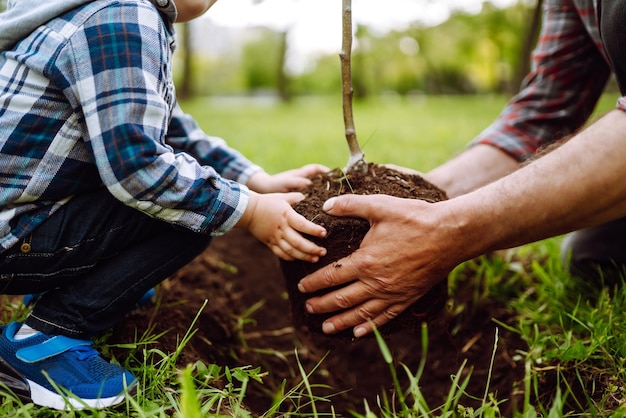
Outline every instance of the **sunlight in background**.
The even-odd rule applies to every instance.
[[[335,0],[218,0],[212,8],[199,19],[207,21],[216,26],[231,28],[242,28],[254,26],[266,26],[276,30],[287,31],[289,48],[286,65],[289,72],[298,73],[304,71],[317,55],[339,52],[341,45],[342,21],[342,1]],[[352,0],[353,24],[365,24],[373,31],[386,32],[390,30],[405,30],[410,23],[419,22],[429,25],[435,25],[445,21],[453,10],[460,10],[471,13],[479,13],[484,0]],[[495,6],[504,7],[514,4],[518,0],[490,0]]]
[[[256,5],[254,0],[219,0],[201,19],[209,19],[218,25],[230,27],[240,27],[260,25],[268,26],[278,30],[289,30],[289,39],[291,51],[299,54],[322,53],[331,53],[340,49],[341,39],[341,0],[264,0]],[[352,0],[353,24],[367,24],[371,29],[385,32],[392,29],[405,29],[409,23],[416,21],[434,25],[445,21],[453,9],[476,13],[480,11],[484,0]],[[490,0],[495,6],[502,7],[514,4],[517,0]]]

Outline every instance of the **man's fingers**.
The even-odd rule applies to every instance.
[[[359,281],[354,281],[354,283],[349,284],[320,296],[307,300],[306,307],[308,313],[315,314],[333,312],[350,308],[360,305],[367,301],[371,298],[371,294],[367,292],[367,288]],[[373,313],[367,312],[362,312],[365,318],[371,317]]]
[[[354,308],[333,316],[322,323],[322,329],[324,333],[331,334],[343,331],[343,330],[359,326],[377,316],[374,312],[375,312],[379,309],[378,304],[374,301],[369,301]]]
[[[322,326],[322,330],[328,334],[333,334],[342,331],[346,329],[353,328],[354,336],[358,338],[372,332],[374,327],[379,328],[390,321],[397,317],[406,307],[399,305],[386,306],[381,300],[370,300],[354,308],[333,316],[325,321]]]
[[[331,198],[326,201],[323,206],[324,211],[331,215],[338,216],[346,216],[359,217],[371,221],[378,218],[390,205],[389,199],[399,199],[388,196],[378,195],[366,195],[348,194]]]
[[[298,289],[303,293],[310,293],[318,290],[336,286],[351,282],[358,278],[354,259],[356,252],[351,255],[326,266],[303,278],[298,285]]]

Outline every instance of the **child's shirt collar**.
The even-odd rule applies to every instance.
[[[172,23],[176,22],[177,16],[177,10],[175,4],[173,0],[150,0],[157,8],[161,13],[165,15],[170,22],[168,23]]]

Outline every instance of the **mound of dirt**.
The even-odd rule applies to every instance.
[[[342,267],[337,261],[351,254],[358,249],[370,226],[366,220],[358,218],[330,216],[323,212],[322,207],[325,201],[332,197],[347,194],[369,195],[378,194],[435,202],[447,199],[446,193],[419,176],[406,174],[378,164],[369,163],[347,173],[339,169],[317,175],[312,178],[312,184],[302,191],[306,198],[295,204],[294,209],[306,218],[326,228],[327,236],[323,238],[308,236],[309,239],[327,249],[327,254],[316,263],[311,263],[300,261],[282,261],[281,265],[292,307],[292,317],[301,332],[309,334],[309,338],[314,340],[316,345],[334,346],[333,340],[352,340],[352,331],[349,329],[331,336],[323,335],[322,322],[333,314],[310,315],[305,312],[306,299],[335,290],[330,288],[313,294],[305,295],[298,291],[297,285],[301,278],[331,263],[338,269]],[[442,312],[447,298],[447,281],[443,280],[393,320],[381,327],[379,331],[385,336],[399,331],[419,333],[423,322],[428,322]]]
[[[285,283],[277,258],[263,245],[246,232],[235,230],[225,236],[216,238],[208,250],[157,288],[157,303],[134,312],[114,329],[108,341],[112,344],[134,341],[148,329],[153,335],[165,332],[154,347],[173,354],[204,303],[208,302],[200,314],[195,334],[185,346],[177,360],[181,367],[196,361],[234,367],[250,365],[268,373],[261,383],[251,382],[246,392],[245,403],[255,416],[260,416],[268,410],[284,382],[287,390],[295,387],[303,381],[298,365],[311,374],[308,378],[316,396],[327,396],[330,402],[317,401],[316,408],[319,413],[333,410],[336,416],[351,416],[350,411],[365,412],[364,401],[375,411],[379,396],[394,397],[392,375],[374,339],[364,339],[326,350],[301,339],[293,324]],[[521,393],[516,384],[523,378],[524,366],[512,360],[516,349],[527,349],[516,335],[501,328],[498,343],[494,344],[495,327],[494,318],[506,323],[512,314],[506,307],[493,301],[476,298],[476,290],[469,280],[452,291],[448,303],[455,306],[428,326],[428,348],[424,372],[420,380],[420,389],[431,408],[442,405],[451,387],[451,376],[457,374],[463,362],[467,362],[461,372],[463,376],[472,373],[466,394],[461,400],[462,405],[478,407],[490,374],[490,392],[497,393],[497,399],[509,399],[501,408],[502,416],[512,416],[506,412],[520,400]],[[413,373],[417,372],[422,356],[422,339],[419,333],[397,332],[386,340],[393,356],[395,369],[402,386],[406,387],[408,380],[403,364]],[[292,400],[281,405],[280,412],[286,413],[292,410]],[[309,401],[306,389],[302,388],[302,405]],[[121,350],[116,355],[121,358],[126,351]],[[497,348],[492,366],[490,359]]]

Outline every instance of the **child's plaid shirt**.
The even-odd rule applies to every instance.
[[[519,94],[511,100],[497,120],[474,140],[473,144],[481,143],[496,146],[521,162],[532,156],[540,147],[573,133],[583,125],[591,114],[608,80],[611,70],[600,32],[598,17],[598,4],[603,0],[545,0],[542,32],[533,55],[533,69],[526,79]],[[616,107],[626,111],[626,100],[622,96]],[[626,83],[626,74],[616,74],[622,77]]]
[[[11,49],[0,53],[0,252],[14,245],[74,196],[104,186],[120,201],[150,215],[195,231],[216,235],[224,233],[234,226],[247,206],[248,190],[242,184],[260,168],[226,145],[223,140],[205,135],[190,117],[182,113],[176,103],[171,67],[174,42],[172,23],[147,0],[124,1],[106,0],[90,3],[52,20],[39,28]]]

